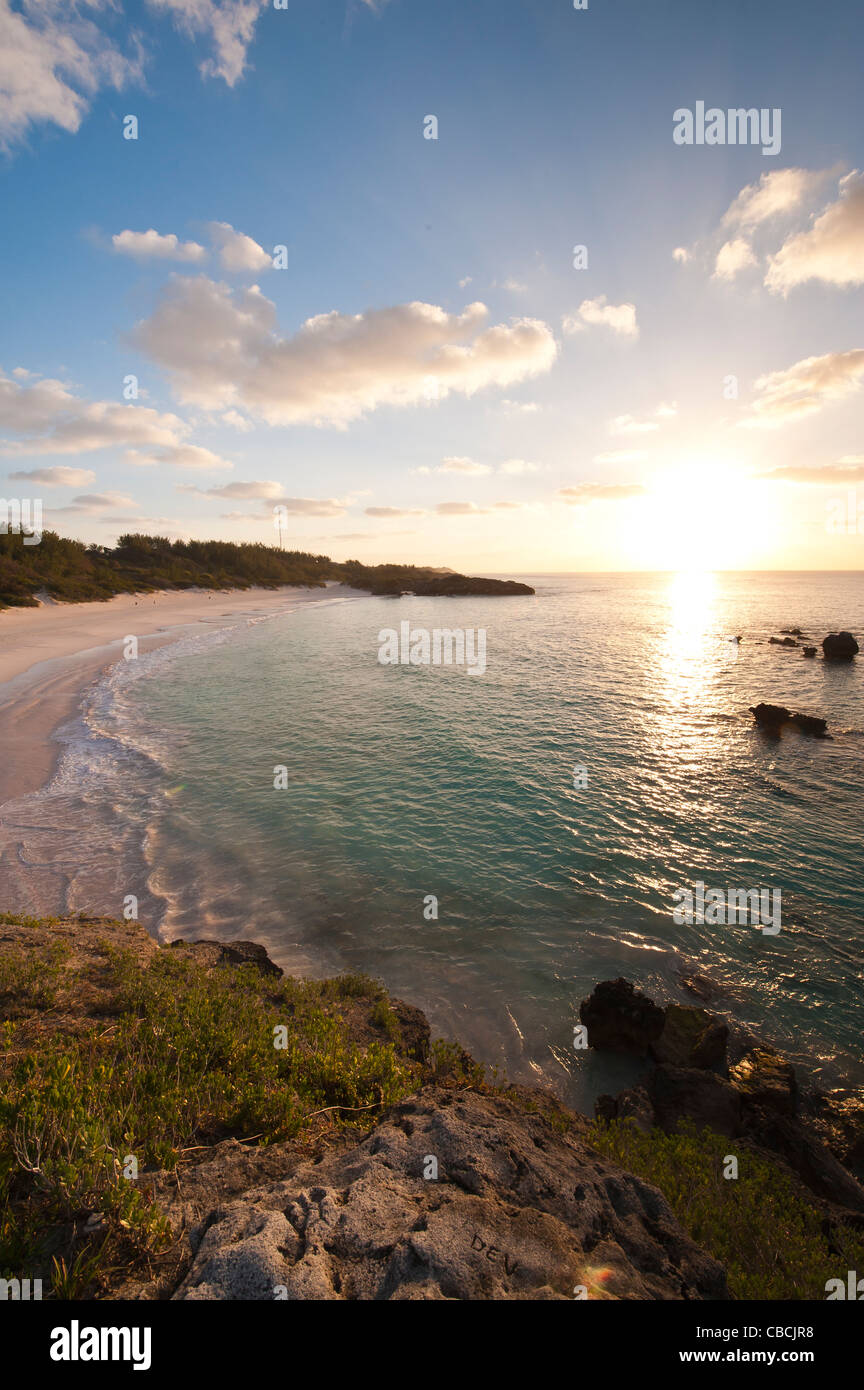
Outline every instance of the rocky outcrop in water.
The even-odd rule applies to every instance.
[[[859,653],[859,644],[849,631],[842,631],[835,634],[829,634],[822,642],[823,655],[825,660],[838,661],[850,661]]]
[[[771,704],[761,703],[750,709],[758,726],[779,734],[784,725],[790,724],[796,727],[803,733],[816,737],[825,737],[827,733],[827,721],[819,717],[790,712],[787,708]]]
[[[821,1203],[830,1219],[864,1225],[864,1188],[852,1168],[864,1162],[864,1092],[846,1091],[802,1097],[795,1068],[767,1044],[737,1046],[737,1054],[727,1066],[726,1051],[730,1032],[723,1022],[702,1009],[672,1004],[660,1011],[667,1022],[649,1050],[656,1062],[640,1083],[614,1096],[601,1096],[596,1103],[596,1116],[607,1121],[629,1119],[648,1132],[654,1125],[671,1134],[684,1119],[731,1139],[741,1140],[791,1174]],[[624,980],[599,984],[590,998],[607,999],[613,985],[615,997],[627,997]],[[589,1045],[603,1050],[604,1043],[589,1033]],[[700,1045],[713,1038],[713,1046],[700,1054]],[[644,995],[635,995],[641,1001],[649,1002]]]

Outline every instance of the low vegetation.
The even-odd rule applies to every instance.
[[[366,566],[353,559],[339,564],[328,557],[300,551],[285,551],[272,545],[218,541],[185,541],[141,534],[123,534],[114,548],[67,539],[47,530],[37,545],[25,545],[20,532],[9,529],[0,532],[0,607],[35,606],[42,592],[63,603],[107,600],[116,594],[186,588],[221,589],[294,585],[320,588],[330,579],[380,594],[397,594],[406,590],[425,595],[533,593],[529,587],[509,581],[470,578],[447,571],[392,565]]]
[[[630,1121],[596,1122],[585,1137],[599,1152],[662,1191],[683,1228],[694,1241],[726,1267],[729,1290],[736,1299],[789,1300],[824,1298],[825,1283],[850,1269],[864,1269],[864,1235],[828,1220],[801,1189],[775,1164],[747,1148],[709,1130],[697,1131],[691,1122],[682,1123],[671,1136],[656,1128],[645,1132]],[[726,1156],[733,1152],[739,1159],[739,1176],[734,1180],[723,1177]]]
[[[360,974],[313,982],[266,976],[254,964],[206,966],[189,948],[153,949],[148,958],[101,935],[97,922],[83,954],[79,938],[60,939],[50,947],[4,949],[0,963],[0,1175],[0,1277],[40,1276],[56,1297],[97,1296],[114,1269],[128,1269],[165,1249],[172,1239],[165,1220],[128,1178],[132,1158],[139,1171],[181,1168],[191,1154],[229,1137],[265,1145],[287,1140],[302,1146],[327,1134],[367,1131],[376,1113],[393,1104],[434,1074],[466,1085],[457,1053],[434,1047],[431,1060],[420,1063],[402,1050],[399,1020],[380,984]],[[7,915],[0,920],[33,934],[51,924]],[[103,934],[109,927],[129,932],[130,924],[100,924]]]

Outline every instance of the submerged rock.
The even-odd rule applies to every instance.
[[[683,1232],[661,1192],[601,1157],[572,1132],[566,1133],[504,1094],[484,1095],[432,1086],[392,1110],[367,1139],[347,1152],[301,1165],[288,1179],[246,1191],[241,1201],[213,1205],[192,1235],[192,1264],[173,1297],[178,1300],[514,1300],[571,1300],[579,1284],[595,1299],[727,1299],[725,1271]],[[431,1156],[437,1161],[437,1179],[424,1177]]]
[[[769,640],[769,644],[780,645],[786,647],[797,647],[798,643],[791,637],[786,637],[780,638],[772,636]]]
[[[822,642],[823,655],[826,660],[851,660],[860,652],[858,643],[852,634],[844,630],[835,634],[829,634]]]
[[[803,656],[810,658],[814,658],[816,654],[817,648],[814,646],[804,646],[803,649]]]

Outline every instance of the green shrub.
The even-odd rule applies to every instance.
[[[690,1237],[726,1267],[730,1292],[738,1299],[779,1300],[824,1298],[826,1280],[864,1266],[864,1238],[836,1224],[828,1233],[822,1214],[778,1167],[737,1142],[684,1121],[671,1136],[656,1128],[647,1133],[628,1121],[598,1122],[591,1127],[587,1141],[602,1154],[660,1189]],[[739,1178],[723,1178],[724,1160],[730,1153],[738,1157]]]

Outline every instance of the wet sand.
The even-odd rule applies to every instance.
[[[332,584],[325,589],[308,589],[288,586],[275,590],[254,588],[243,591],[165,591],[149,595],[120,595],[109,601],[78,604],[47,603],[37,608],[0,610],[0,804],[39,789],[50,779],[60,749],[53,732],[76,713],[85,690],[106,669],[123,658],[124,640],[131,635],[137,636],[140,655],[194,633],[230,626],[248,616],[273,614],[339,596],[357,596],[356,591]]]

